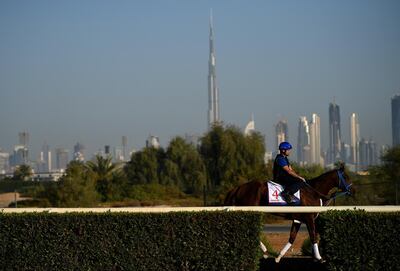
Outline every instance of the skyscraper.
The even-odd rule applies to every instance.
[[[310,159],[312,164],[317,164],[323,166],[324,162],[321,156],[321,145],[320,124],[320,117],[315,113],[312,114],[312,119],[310,125],[310,143],[311,155]]]
[[[297,151],[297,162],[301,164],[302,165],[308,164],[310,161],[310,140],[309,127],[307,119],[305,116],[301,116],[299,120],[298,129]]]
[[[209,63],[208,86],[209,105],[208,114],[208,127],[210,128],[214,124],[220,122],[219,109],[219,97],[216,76],[216,63],[214,43],[214,36],[213,27],[212,12],[210,15],[210,19],[209,48]]]
[[[368,167],[372,165],[376,165],[378,161],[377,158],[377,150],[376,143],[372,140],[367,141],[363,138],[362,138],[359,143],[359,167],[357,167],[361,170],[368,170]]]
[[[42,172],[51,172],[52,166],[51,156],[51,152],[48,144],[46,143],[44,143],[42,147],[42,149],[40,153],[40,160],[39,158],[40,164],[39,171]]]
[[[280,143],[289,140],[288,133],[288,128],[287,121],[285,120],[281,120],[276,124],[275,128],[276,134],[276,151],[278,148]]]
[[[82,144],[78,142],[74,145],[74,149],[73,158],[75,161],[79,161],[83,162],[85,159],[85,146]]]
[[[29,141],[29,133],[27,132],[20,132],[19,135],[19,144],[23,146],[28,147]]]
[[[129,159],[127,151],[127,138],[126,136],[122,136],[122,161],[127,161]]]
[[[65,170],[67,167],[69,160],[69,153],[68,149],[62,148],[57,148],[56,151],[56,166],[58,170]]]
[[[359,159],[359,126],[358,117],[356,113],[352,113],[350,117],[350,150],[351,154],[350,157],[351,163],[355,164],[354,165],[356,170],[357,170],[357,166]]]
[[[400,96],[399,94],[392,97],[391,101],[392,117],[392,136],[393,146],[396,146],[400,144]]]
[[[341,159],[341,148],[342,142],[341,138],[340,117],[340,111],[339,106],[334,103],[330,103],[329,108],[329,149],[328,153],[329,163],[333,163]]]

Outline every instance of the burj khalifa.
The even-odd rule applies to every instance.
[[[219,110],[219,102],[218,95],[219,97],[216,78],[216,62],[214,44],[213,22],[212,17],[212,12],[210,15],[210,22],[209,45],[209,62],[208,85],[209,106],[208,113],[208,127],[211,128],[212,126],[220,121]]]

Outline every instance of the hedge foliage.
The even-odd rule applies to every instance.
[[[321,214],[317,221],[318,226],[321,239],[320,243],[321,249],[327,260],[329,270],[400,270],[400,244],[399,240],[400,234],[400,213],[367,213],[363,211],[331,211],[326,213]]]
[[[1,269],[6,270],[256,270],[258,262],[259,237],[262,223],[262,214],[251,212],[209,212],[191,213],[187,212],[156,214],[126,213],[70,213],[62,214],[41,212],[37,213],[9,214],[0,213],[0,249]]]

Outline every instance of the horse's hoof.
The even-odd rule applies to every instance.
[[[314,262],[321,263],[319,264],[323,264],[327,261],[326,260],[322,258],[320,259],[314,259]]]
[[[264,253],[263,256],[264,259],[267,259],[268,257],[268,253]]]
[[[281,257],[277,256],[279,257],[275,258],[275,262],[278,263],[280,262]]]

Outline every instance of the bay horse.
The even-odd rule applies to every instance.
[[[338,169],[331,170],[315,178],[308,180],[306,186],[300,190],[301,195],[300,202],[300,206],[327,206],[335,198],[340,195],[351,195],[354,191],[348,175],[346,174],[344,165],[340,165]],[[224,206],[268,206],[268,187],[267,182],[254,181],[250,181],[235,188],[229,191],[225,199]],[[324,262],[319,252],[317,241],[317,234],[315,224],[315,220],[318,215],[317,213],[299,213],[297,214],[285,215],[285,217],[291,219],[292,223],[289,240],[288,242],[280,252],[279,256],[274,260],[278,263],[295,241],[298,232],[302,223],[306,224],[311,242],[313,246],[313,254],[315,261]],[[260,245],[264,253],[264,258],[267,254],[266,248],[261,242]],[[336,192],[330,193],[335,188],[340,191],[337,195]]]

